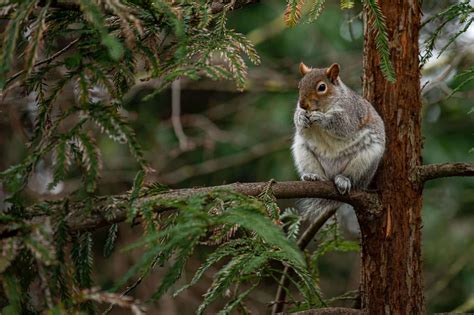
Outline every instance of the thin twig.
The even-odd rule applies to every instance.
[[[444,83],[445,85],[445,81],[449,76],[452,72],[459,64],[464,58],[466,54],[466,51],[461,51],[463,52],[458,53],[442,72],[436,77],[432,80],[425,83],[423,87],[421,88],[421,92],[422,96],[426,95],[427,94],[433,89]]]
[[[338,208],[337,206],[326,211],[319,216],[305,231],[298,241],[298,245],[301,250],[304,250],[317,233],[330,218],[334,215]],[[288,277],[289,267],[285,266],[283,274],[280,280],[275,299],[276,302],[273,306],[272,310],[272,314],[276,314],[282,312],[283,310],[286,298],[286,292],[285,288],[289,285],[289,279]]]
[[[227,132],[221,129],[210,119],[204,115],[196,114],[189,114],[187,115],[182,115],[181,118],[182,123],[187,126],[191,126],[199,128],[205,132],[209,138],[218,141],[232,142],[237,143],[238,137],[229,132]]]
[[[140,275],[140,277],[132,284],[125,289],[120,295],[121,297],[124,296],[125,296],[137,287],[143,280],[148,273],[148,270],[150,269],[153,269],[158,261],[159,256],[156,256],[150,267],[149,269],[147,270]],[[110,313],[115,304],[111,303],[109,306],[102,314],[102,315],[106,315]]]
[[[78,42],[79,42],[80,38],[77,38],[71,42],[63,48],[48,58],[45,59],[36,63],[33,67],[34,68],[42,65],[46,63],[49,63],[67,51],[71,48]],[[16,73],[6,80],[5,86],[6,86],[21,75],[26,72],[26,70],[22,70]]]
[[[193,165],[185,165],[171,172],[159,176],[160,181],[166,184],[176,184],[193,177],[200,176],[216,172],[217,171],[244,164],[256,159],[274,152],[288,148],[288,141],[285,137],[268,142],[258,144],[242,152],[209,160],[199,164]]]
[[[188,141],[187,137],[184,132],[181,121],[181,97],[180,79],[176,79],[176,80],[172,82],[171,88],[172,92],[172,115],[171,119],[174,132],[179,142],[180,150],[187,150],[188,146]]]

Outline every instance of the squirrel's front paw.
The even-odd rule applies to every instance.
[[[306,181],[320,181],[324,180],[320,175],[313,173],[305,173],[301,176],[301,180]]]
[[[326,117],[324,113],[319,111],[314,111],[310,113],[309,118],[310,122],[313,123],[321,124],[324,120],[325,122]]]
[[[300,127],[303,128],[308,128],[311,124],[311,122],[307,115],[306,111],[300,110],[298,110],[295,117],[295,124]]]
[[[343,195],[350,192],[351,188],[351,183],[350,179],[344,176],[339,174],[334,178],[334,182],[339,192]]]

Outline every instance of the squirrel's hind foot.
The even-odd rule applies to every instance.
[[[334,179],[334,182],[339,192],[343,195],[350,192],[351,188],[351,183],[350,179],[343,175],[338,174]]]

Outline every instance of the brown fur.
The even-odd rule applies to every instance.
[[[370,110],[369,112],[368,110],[366,115],[361,122],[358,127],[359,131],[360,130],[366,126],[370,123],[371,123],[373,119]]]
[[[306,110],[313,111],[318,111],[322,110],[320,102],[322,99],[330,97],[332,95],[334,88],[334,84],[331,80],[331,75],[334,75],[335,71],[332,72],[328,71],[332,68],[322,69],[312,69],[308,67],[301,63],[300,66],[300,71],[303,75],[303,77],[299,84],[299,97],[300,107]],[[325,82],[327,89],[324,93],[317,93],[317,87],[320,82]]]
[[[333,64],[326,70],[326,74],[327,76],[331,81],[333,83],[335,82],[339,74],[340,70],[340,66],[336,63],[334,64]]]
[[[305,64],[301,62],[299,66],[299,70],[302,76],[303,76],[312,70],[311,69],[311,68],[306,66]]]

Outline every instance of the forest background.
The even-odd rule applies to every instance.
[[[145,180],[150,183],[156,181],[177,188],[220,185],[226,183],[297,179],[289,150],[293,129],[292,116],[297,98],[298,66],[300,61],[316,67],[324,67],[336,62],[341,65],[341,79],[361,94],[363,28],[360,5],[342,11],[337,1],[328,1],[320,17],[314,23],[301,23],[293,27],[285,25],[283,16],[286,6],[284,1],[262,1],[228,13],[227,27],[247,35],[259,54],[261,63],[255,66],[249,61],[248,80],[241,82],[242,92],[233,81],[200,79],[196,81],[183,78],[158,93],[153,93],[159,83],[152,81],[143,82],[126,98],[122,111],[129,121],[144,152],[144,158],[155,171],[148,173]],[[428,312],[465,311],[474,310],[474,254],[474,182],[467,177],[455,180],[445,179],[430,182],[425,189],[423,215],[423,257],[425,274],[425,290]],[[451,95],[460,80],[456,75],[472,67],[474,56],[474,30],[472,26],[441,54],[435,50],[422,69],[423,129],[424,138],[423,158],[424,164],[454,161],[472,161],[474,122],[473,108],[474,82],[468,83]],[[35,97],[9,98],[0,109],[0,170],[4,170],[28,156],[26,144],[30,136]],[[93,255],[94,259],[93,282],[97,287],[108,288],[138,261],[139,254],[120,251],[142,235],[141,227],[131,228],[129,223],[120,223],[115,248],[109,259],[104,259],[102,245],[110,232],[106,227],[92,234],[94,240]],[[132,188],[138,165],[126,145],[116,143],[98,131],[95,135],[102,159],[101,177],[97,184],[97,193],[105,195],[119,194]],[[319,261],[320,288],[327,298],[335,297],[358,288],[359,270],[359,255],[356,247],[347,252],[328,252]],[[78,171],[72,173],[50,191],[48,185],[54,178],[52,166],[46,161],[37,165],[25,190],[30,200],[59,199],[83,185]],[[197,309],[217,269],[210,268],[200,283],[174,298],[168,295],[148,306],[150,314],[160,311],[164,314],[188,314]],[[249,309],[262,314],[274,296],[276,285],[269,280],[254,291],[247,302]],[[162,278],[166,268],[159,268],[134,289],[132,296],[145,301]],[[207,249],[203,246],[192,255],[180,285],[190,282],[193,272],[202,262]],[[424,19],[452,5],[453,1],[423,1]],[[439,37],[438,47],[443,47],[459,26],[459,21],[453,20]],[[427,39],[435,27],[429,24],[422,28],[421,40]],[[7,192],[0,189],[0,207],[6,207]],[[278,203],[281,209],[295,206],[295,199]],[[210,314],[223,307],[217,303],[208,307]],[[65,98],[73,102],[76,96],[72,90]],[[341,300],[338,305],[350,305],[350,301]],[[118,308],[114,308],[114,313],[123,312]],[[94,91],[100,98],[101,90]]]

